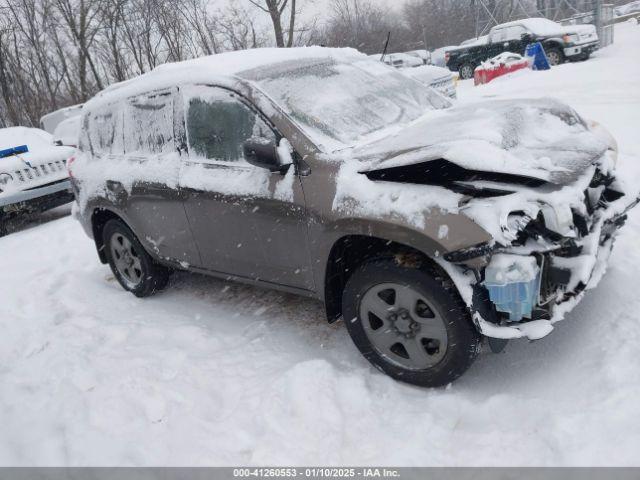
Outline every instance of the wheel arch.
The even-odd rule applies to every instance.
[[[548,39],[542,42],[543,47],[545,51],[549,49],[556,49],[560,50],[561,53],[564,53],[564,46],[563,42],[559,39]]]
[[[393,259],[397,264],[414,268],[426,268],[450,280],[449,275],[437,264],[433,258],[423,251],[406,244],[378,237],[359,234],[350,234],[340,237],[333,245],[328,256],[324,278],[324,299],[328,323],[335,323],[342,315],[342,294],[345,286],[350,277],[357,268],[366,262],[375,259]]]
[[[120,220],[129,228],[131,228],[124,218],[120,215],[112,210],[105,208],[94,208],[91,214],[91,226],[93,237],[99,258],[102,264],[106,264],[108,263],[104,248],[103,234],[105,225],[111,220]]]

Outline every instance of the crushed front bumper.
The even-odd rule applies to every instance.
[[[562,249],[540,252],[534,252],[529,255],[537,258],[541,273],[540,287],[535,310],[529,319],[518,319],[512,321],[490,304],[490,297],[483,284],[477,283],[474,287],[474,299],[472,303],[473,317],[477,327],[482,334],[488,337],[503,339],[527,338],[531,340],[537,340],[549,334],[553,329],[553,324],[560,320],[577,305],[584,295],[585,291],[596,287],[606,271],[617,232],[625,223],[628,211],[640,202],[638,198],[621,213],[599,221],[587,236],[583,238],[573,251]]]

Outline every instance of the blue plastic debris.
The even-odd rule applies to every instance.
[[[13,147],[8,149],[0,150],[0,158],[3,158],[19,154],[27,153],[29,151],[27,145],[21,145],[23,146],[19,146]]]
[[[525,57],[532,59],[532,70],[549,70],[551,66],[545,53],[544,48],[540,42],[530,44],[526,46]]]
[[[490,299],[499,312],[508,313],[510,321],[517,322],[525,318],[531,318],[533,310],[538,302],[541,280],[541,271],[533,257],[519,257],[512,255],[497,255],[497,261],[492,261],[485,271],[485,280],[484,284],[488,291]]]

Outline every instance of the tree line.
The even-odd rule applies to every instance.
[[[477,34],[478,26],[490,12],[491,21],[503,21],[517,15],[520,7],[538,11],[541,2],[566,2],[570,0],[486,0],[478,4],[476,0],[407,0],[400,9],[391,10],[367,0],[314,0],[269,0],[233,0],[220,7],[210,0],[0,0],[0,127],[15,125],[37,126],[42,115],[65,106],[82,103],[109,84],[125,80],[149,71],[161,64],[229,51],[270,46],[289,47],[316,44],[334,47],[353,47],[369,54],[382,52],[389,31],[391,35],[390,51],[402,51],[456,44]],[[303,15],[307,8],[317,7],[319,1],[324,5],[322,19]]]

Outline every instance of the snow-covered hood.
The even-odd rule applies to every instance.
[[[597,32],[595,26],[591,25],[574,25],[570,26],[563,26],[563,30],[565,34],[574,34],[585,35],[594,34]]]
[[[578,35],[578,42],[582,43],[591,42],[598,40],[597,29],[592,25],[575,25],[573,26],[567,26],[563,28],[564,34],[573,35]]]
[[[522,100],[491,101],[455,107],[430,113],[395,134],[358,147],[354,151],[354,156],[365,163],[364,171],[369,171],[411,165],[436,160],[446,160],[468,170],[510,174],[530,177],[561,185],[575,182],[589,165],[594,164],[611,146],[589,128],[585,121],[570,107],[553,99]]]

